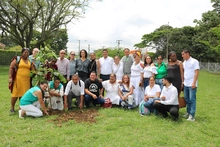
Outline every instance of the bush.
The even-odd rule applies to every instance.
[[[11,61],[12,58],[17,55],[18,56],[22,55],[21,54],[20,50],[19,52],[13,51],[6,51],[0,50],[0,65],[10,65]]]

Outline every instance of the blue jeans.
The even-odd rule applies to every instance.
[[[106,101],[102,98],[98,97],[97,99],[93,99],[93,97],[89,95],[85,94],[85,102],[86,108],[90,108],[89,107],[91,101],[95,107],[97,103],[98,104],[104,104],[105,102]]]
[[[156,84],[160,86],[160,87],[162,91],[163,87],[162,79],[156,79]]]
[[[144,91],[145,89],[149,84],[149,78],[144,78]]]
[[[184,86],[184,96],[186,103],[186,108],[187,106],[186,110],[187,108],[187,113],[193,116],[193,117],[195,116],[196,106],[196,94],[197,88],[192,89],[191,87]]]
[[[149,98],[148,101],[147,100],[144,104],[144,107],[148,108],[152,114],[154,111],[153,104],[155,100],[160,100],[160,98]]]

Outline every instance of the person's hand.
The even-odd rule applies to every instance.
[[[49,115],[47,111],[46,109],[44,112],[44,113],[46,116],[50,116]]]
[[[82,102],[79,104],[79,108],[82,109],[83,107],[83,102]]]
[[[196,87],[195,83],[193,83],[191,87],[193,89],[197,88]]]
[[[101,84],[102,81],[103,80],[99,78],[98,80]]]
[[[97,99],[97,96],[94,94],[92,95],[93,99]]]
[[[157,103],[161,103],[160,100],[156,100],[153,102]]]
[[[13,82],[12,78],[9,78],[9,83],[12,83]]]
[[[164,100],[167,98],[164,96],[162,96],[161,99]]]
[[[103,95],[98,96],[101,98],[104,98]]]
[[[64,102],[64,110],[66,110],[68,106],[67,102]]]
[[[149,100],[148,99],[145,95],[144,100],[145,102]]]
[[[184,86],[185,85],[181,84],[181,92],[183,90]]]
[[[125,100],[125,97],[123,96],[120,98],[123,100]]]

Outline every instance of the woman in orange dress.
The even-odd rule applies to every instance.
[[[28,58],[29,56],[29,49],[27,48],[23,48],[22,51],[22,55],[19,57],[15,57],[11,63],[10,65],[9,72],[9,83],[12,84],[13,88],[11,92],[11,107],[10,112],[13,113],[15,112],[14,107],[17,100],[17,98],[21,98],[27,90],[31,87],[30,80],[30,71],[35,68],[33,67]],[[16,70],[16,74],[13,79],[14,70],[15,72]]]

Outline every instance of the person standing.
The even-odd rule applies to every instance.
[[[167,75],[167,65],[163,62],[163,58],[160,54],[157,58],[157,63],[155,65],[157,69],[157,73],[155,77],[156,81],[156,85],[157,83],[160,87],[162,91],[163,88],[163,82],[162,81],[163,77]]]
[[[69,79],[71,80],[72,79],[72,75],[76,74],[76,66],[75,53],[76,52],[72,51],[71,50],[69,59],[70,65],[70,75]]]
[[[89,76],[91,72],[94,71],[97,73],[98,67],[97,68],[98,63],[97,62],[95,53],[90,53],[90,62],[88,66]]]
[[[172,78],[172,82],[173,86],[175,86],[176,87],[178,91],[178,95],[180,95],[180,93],[183,87],[183,80],[184,82],[183,75],[183,65],[181,61],[177,60],[176,53],[172,51],[173,52],[170,52],[168,56],[169,58],[169,60],[167,68],[167,75]]]
[[[40,59],[36,58],[36,55],[39,53],[39,49],[38,48],[34,48],[32,52],[32,56],[31,54],[29,57],[30,62],[34,64],[36,69],[39,69],[40,67]]]
[[[23,54],[20,56],[16,56],[12,61],[10,65],[9,72],[9,83],[11,91],[11,106],[10,113],[12,114],[15,112],[14,107],[17,100],[17,98],[21,98],[25,93],[31,86],[30,71],[35,69],[34,65],[32,64],[31,63],[28,58],[29,56],[29,49],[27,48],[23,48],[21,52]]]
[[[58,71],[65,77],[67,81],[69,81],[70,73],[70,63],[68,59],[66,58],[65,57],[65,50],[60,50],[59,55],[60,56],[57,61],[56,64],[58,68]],[[67,83],[62,83],[63,87],[64,85],[64,89],[65,91],[66,84]]]
[[[127,48],[125,48],[124,51],[124,55],[121,60],[121,61],[123,64],[123,72],[124,76],[125,74],[129,76],[130,78],[131,72],[131,67],[134,61],[134,59],[132,55],[130,55],[130,50]]]
[[[116,76],[116,79],[121,81],[124,74],[123,71],[123,64],[124,63],[120,62],[120,60],[119,56],[115,56],[114,59],[114,61],[112,65],[112,71],[113,69],[112,74],[113,72]]]
[[[198,83],[199,69],[200,69],[198,60],[195,59],[190,56],[190,52],[188,50],[184,50],[182,53],[182,56],[184,60],[183,64],[184,74],[184,96],[186,103],[186,107],[187,113],[183,116],[189,118],[187,120],[191,121],[195,121],[196,103],[196,95]]]
[[[155,100],[153,104],[153,108],[157,110],[158,112],[162,114],[163,118],[169,117],[168,116],[167,112],[169,112],[172,117],[173,115],[173,120],[176,121],[179,119],[179,107],[178,96],[178,92],[176,87],[172,85],[172,81],[171,77],[165,76],[162,81],[164,86],[161,94],[160,97],[161,100]]]
[[[149,85],[149,81],[150,77],[155,76],[156,73],[157,75],[157,71],[152,59],[149,55],[146,55],[144,61],[143,77],[144,83],[144,89]]]
[[[99,60],[98,69],[98,75],[101,77],[99,78],[103,80],[102,81],[108,80],[110,79],[110,75],[112,72],[112,65],[114,60],[113,59],[113,58],[108,56],[108,52],[107,49],[104,49],[102,52],[103,58],[102,56]]]
[[[143,100],[144,96],[144,90],[142,82],[143,82],[143,66],[141,62],[141,54],[140,52],[136,52],[135,55],[135,61],[131,67],[131,79],[130,77],[131,82],[134,86],[134,106],[138,106],[141,101]]]
[[[105,103],[105,101],[103,97],[103,88],[102,84],[97,78],[97,76],[95,72],[93,71],[92,73],[91,71],[90,78],[88,78],[85,82],[85,102],[86,108],[89,108],[90,104],[91,101],[95,107],[96,105],[97,104],[101,104],[101,105]]]

